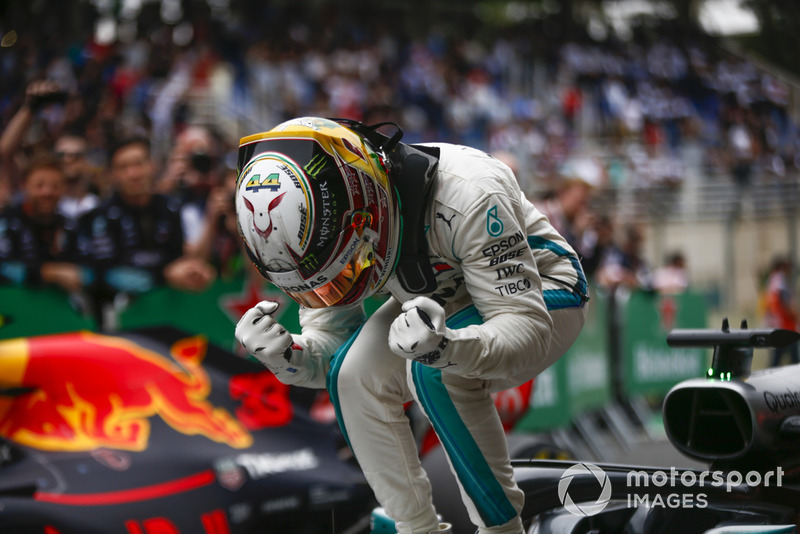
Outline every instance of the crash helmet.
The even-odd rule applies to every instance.
[[[287,121],[266,132],[242,138],[239,145],[237,183],[235,203],[238,228],[251,261],[262,275],[303,307],[316,308],[357,303],[376,293],[384,284],[394,268],[399,251],[400,215],[396,193],[389,180],[388,160],[383,148],[356,131],[366,132],[360,123],[305,116]]]

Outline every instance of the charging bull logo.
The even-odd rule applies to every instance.
[[[206,353],[206,340],[199,336],[179,340],[169,348],[174,361],[126,339],[85,332],[0,341],[0,435],[23,445],[45,450],[86,451],[102,447],[138,451],[147,449],[150,432],[150,418],[156,415],[177,431],[190,435],[200,435],[236,448],[250,447],[253,438],[245,427],[226,411],[209,403],[206,399],[210,391],[210,380],[200,364]]]

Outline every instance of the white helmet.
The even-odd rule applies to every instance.
[[[236,211],[239,230],[248,253],[260,273],[302,306],[316,308],[359,302],[375,293],[387,280],[396,264],[401,223],[396,194],[388,179],[387,159],[380,149],[348,127],[328,119],[308,117],[290,120],[267,132],[242,138],[239,149],[239,171],[236,194]]]

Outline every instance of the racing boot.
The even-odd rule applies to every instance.
[[[429,534],[452,534],[452,525],[448,523],[440,523],[437,529],[435,530],[429,531]]]

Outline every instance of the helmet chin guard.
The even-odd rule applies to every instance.
[[[238,227],[249,256],[262,275],[303,306],[316,308],[360,302],[380,289],[394,268],[399,253],[400,217],[395,190],[389,182],[386,156],[378,147],[346,126],[327,119],[308,117],[288,121],[267,132],[242,138],[239,149],[239,174],[236,193],[236,211]]]

